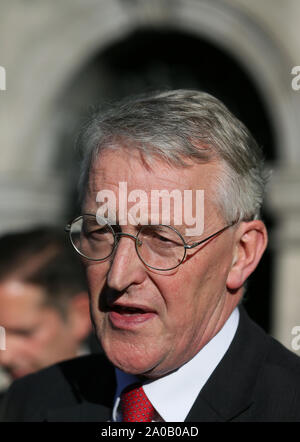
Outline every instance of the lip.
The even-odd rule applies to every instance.
[[[157,313],[152,309],[147,306],[140,304],[126,304],[116,303],[110,306],[108,316],[110,321],[114,327],[119,329],[130,330],[138,327],[150,321],[156,317]],[[144,311],[143,312],[139,312],[125,313],[127,312],[122,313],[122,309],[136,309]]]

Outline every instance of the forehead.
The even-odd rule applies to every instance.
[[[138,151],[119,148],[116,150],[109,150],[102,152],[94,162],[90,171],[87,191],[87,195],[91,196],[102,190],[104,186],[117,192],[119,187],[119,182],[126,182],[129,190],[140,189],[146,192],[150,192],[153,190],[193,190],[200,189],[209,192],[214,184],[219,167],[215,162],[208,163],[204,164],[194,163],[187,161],[188,167],[177,167],[170,165],[165,161],[156,158],[151,160],[150,164],[145,164]]]
[[[16,280],[10,280],[0,283],[0,317],[3,324],[13,324],[17,326],[20,325],[20,320],[23,323],[30,323],[39,313],[42,304],[44,300],[44,294],[43,289],[38,286]]]
[[[188,162],[187,167],[176,167],[156,158],[146,164],[141,155],[136,149],[131,150],[118,148],[117,150],[109,150],[102,152],[92,165],[89,177],[88,186],[81,213],[96,213],[109,219],[112,224],[118,222],[122,225],[130,224],[134,225],[145,224],[162,224],[173,225],[182,229],[187,226],[194,226],[194,230],[184,231],[188,236],[198,236],[202,234],[206,224],[208,225],[222,215],[216,202],[216,178],[219,172],[219,166],[216,162],[212,162],[203,164]]]

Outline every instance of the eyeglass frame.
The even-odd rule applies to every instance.
[[[184,251],[183,256],[181,260],[177,265],[167,269],[162,269],[151,266],[146,263],[140,255],[138,251],[138,241],[140,241],[138,237],[140,232],[145,225],[141,225],[138,231],[136,236],[129,233],[123,232],[115,232],[113,229],[111,224],[107,223],[111,230],[114,237],[114,243],[112,251],[109,255],[104,258],[90,258],[85,255],[77,248],[72,240],[71,234],[71,230],[72,224],[85,216],[92,216],[97,218],[95,214],[89,213],[85,213],[76,217],[65,226],[64,230],[69,236],[70,241],[73,247],[79,255],[91,261],[102,262],[106,260],[112,256],[115,251],[119,241],[118,242],[117,237],[125,236],[131,238],[135,240],[135,248],[138,256],[145,266],[154,270],[161,271],[169,271],[174,269],[178,267],[182,264],[186,257],[187,250],[193,249],[193,248],[198,246],[221,233],[236,224],[237,224],[237,221],[234,221],[230,224],[226,226],[202,240],[191,244],[187,243],[181,233],[174,227],[169,225],[161,224],[155,224],[155,226],[161,226],[171,228],[181,239],[183,243]]]

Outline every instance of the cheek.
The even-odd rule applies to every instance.
[[[43,328],[30,337],[24,339],[22,343],[22,347],[20,352],[20,356],[22,356],[24,361],[32,363],[35,363],[35,361],[42,361],[45,357],[45,353],[51,352],[52,344],[49,345],[49,340],[48,335]]]
[[[104,333],[105,321],[105,313],[101,309],[101,294],[106,282],[107,274],[110,266],[104,263],[98,264],[87,264],[85,269],[88,287],[89,291],[90,303],[91,316],[95,327],[97,332]]]
[[[32,355],[37,359],[42,359],[45,352],[45,346],[49,352],[48,339],[45,339],[45,337],[39,333],[28,340],[26,346],[28,355]]]
[[[95,264],[91,263],[92,264],[87,264],[85,267],[85,271],[89,288],[90,293],[92,297],[99,295],[105,283],[107,274],[109,268],[108,264],[104,263],[99,264],[99,263]]]
[[[201,319],[202,311],[205,304],[214,297],[214,293],[217,291],[218,281],[212,267],[202,265],[194,256],[193,261],[189,261],[185,263],[177,274],[157,280],[156,283],[163,298],[166,306],[167,316],[177,326],[182,326],[191,325]]]
[[[53,348],[60,347],[67,338],[69,333],[67,326],[56,313],[51,314],[47,314],[43,317],[41,317],[41,322],[42,324],[35,336],[32,339],[33,345],[36,349],[38,346],[41,350],[41,352],[49,352]]]
[[[156,280],[155,283],[160,293],[161,299],[164,303],[164,307],[163,311],[165,318],[164,318],[169,327],[177,332],[182,333],[182,329],[192,319],[191,317],[195,312],[195,306],[197,299],[197,285],[193,278],[190,277],[189,272],[185,271]]]

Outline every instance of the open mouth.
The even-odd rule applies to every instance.
[[[152,310],[146,307],[142,306],[129,306],[114,304],[110,308],[109,316],[110,320],[114,327],[119,328],[126,329],[135,327],[142,323],[143,323],[155,317],[156,313]]]
[[[112,307],[112,311],[116,312],[121,315],[126,315],[141,314],[145,314],[150,312],[141,308],[135,307],[129,307],[116,305]]]

